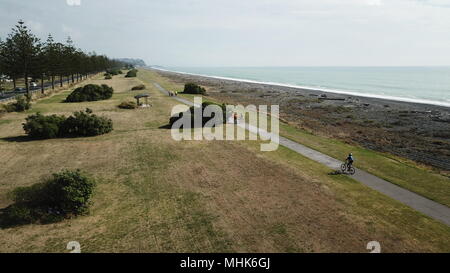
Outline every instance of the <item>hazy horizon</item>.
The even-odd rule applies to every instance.
[[[86,51],[95,51],[113,58],[141,58],[149,65],[158,65],[168,67],[377,67],[435,67],[450,66],[450,36],[447,31],[450,24],[450,0],[343,0],[287,1],[249,0],[245,1],[193,0],[120,1],[116,0],[81,0],[79,7],[76,0],[58,0],[26,1],[0,0],[0,36],[3,40],[19,19],[23,19],[36,35],[44,41],[50,32],[60,42],[71,36],[76,46]]]
[[[210,68],[306,68],[310,67],[319,68],[450,68],[450,65],[404,65],[406,66],[398,65],[262,65],[258,66],[244,65],[237,66],[229,65],[216,66],[206,65],[191,65],[187,66],[169,65],[147,64],[147,66],[160,67],[175,68],[179,67],[180,68],[187,67]]]

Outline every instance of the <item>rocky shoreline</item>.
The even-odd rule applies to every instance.
[[[212,78],[165,71],[155,70],[161,75],[179,83],[193,82],[206,87],[209,96],[228,103],[245,105],[252,104],[280,104],[280,118],[293,125],[313,132],[317,134],[340,139],[350,143],[355,143],[367,148],[383,152],[389,152],[446,171],[450,171],[450,108],[432,105],[395,101],[391,100],[325,92],[317,90],[297,88]]]

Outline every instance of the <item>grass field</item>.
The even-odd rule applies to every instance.
[[[258,141],[174,141],[170,135],[170,130],[165,129],[172,107],[179,103],[155,90],[151,82],[156,81],[172,90],[170,84],[153,72],[140,71],[137,78],[114,76],[112,80],[94,79],[90,83],[105,83],[114,87],[115,93],[111,100],[83,103],[61,103],[71,90],[65,91],[41,100],[33,105],[33,109],[25,113],[8,113],[0,119],[0,209],[11,204],[8,193],[16,187],[30,185],[51,174],[65,168],[79,168],[92,174],[99,181],[89,215],[46,225],[27,225],[10,228],[0,228],[0,252],[67,252],[66,245],[69,241],[79,241],[83,252],[366,252],[367,241],[380,241],[383,252],[450,252],[450,228],[431,219],[344,176],[330,176],[329,169],[282,147],[273,152],[260,152]],[[41,140],[30,141],[25,138],[21,124],[30,112],[67,114],[88,107],[93,109],[94,113],[112,118],[115,130],[110,134],[88,138]],[[136,93],[150,92],[152,107],[134,110],[123,110],[116,107],[123,100],[131,100]],[[141,83],[147,84],[147,91],[130,91],[132,87]]]
[[[335,158],[340,158],[344,161],[349,152],[352,152],[356,160],[355,166],[379,177],[447,206],[450,206],[450,177],[446,174],[437,171],[409,160],[385,153],[381,153],[353,145],[347,144],[339,140],[328,138],[323,136],[315,135],[307,131],[294,127],[280,121],[280,134],[285,137],[321,152]],[[182,90],[183,86],[160,76],[154,72],[153,77],[169,90]],[[183,97],[192,100],[195,95],[185,94],[179,94]],[[203,99],[222,103],[222,101],[215,100],[213,95]]]

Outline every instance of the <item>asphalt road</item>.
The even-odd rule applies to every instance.
[[[4,91],[3,96],[0,92],[0,102],[3,101],[5,101],[15,97],[15,96],[20,95],[26,94],[26,90],[19,92],[17,92],[13,90],[8,90],[10,91]],[[39,85],[35,87],[31,87],[30,85],[30,89],[32,93],[39,92],[41,91],[41,87],[39,83]],[[44,89],[52,88],[51,87],[51,82],[46,82],[48,83],[44,83]],[[59,86],[60,85],[60,81],[55,81],[55,87]],[[64,82],[62,83],[66,83],[72,80],[69,79],[66,79],[62,81]]]

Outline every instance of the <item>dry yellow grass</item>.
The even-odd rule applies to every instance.
[[[64,252],[68,241],[80,241],[83,252],[322,252],[368,252],[365,248],[368,241],[377,240],[381,242],[383,251],[450,251],[450,229],[411,210],[345,177],[328,176],[326,168],[282,148],[275,152],[261,153],[257,142],[215,141],[173,141],[169,130],[160,128],[167,124],[171,109],[177,102],[159,93],[150,82],[158,79],[151,72],[141,71],[138,78],[126,78],[117,75],[111,80],[95,79],[91,83],[107,83],[116,89],[113,98],[107,101],[67,104],[61,102],[70,91],[42,100],[34,105],[33,112],[66,114],[89,107],[97,114],[110,117],[114,123],[114,131],[106,135],[88,138],[24,141],[21,124],[28,113],[11,113],[0,119],[0,209],[10,204],[7,193],[16,187],[37,183],[39,179],[63,168],[81,168],[97,177],[98,185],[90,214],[58,223],[46,225],[28,225],[0,230],[0,252]],[[121,101],[132,99],[135,94],[143,92],[129,90],[142,81],[148,87],[153,107],[135,110],[123,110],[116,107]]]

